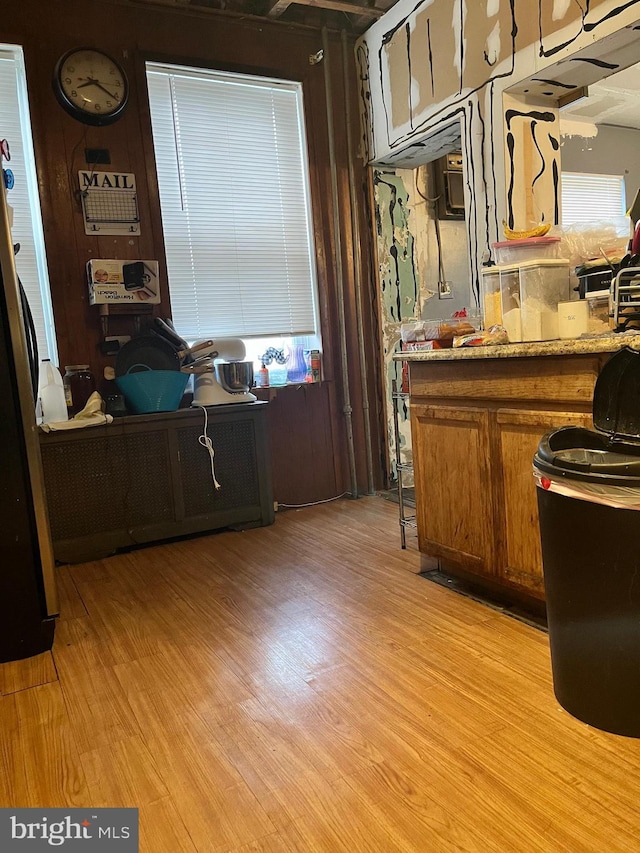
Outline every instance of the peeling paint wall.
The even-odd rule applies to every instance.
[[[384,358],[387,369],[387,412],[391,431],[390,383],[399,378],[399,367],[390,360],[399,340],[400,321],[420,316],[420,300],[438,277],[428,215],[415,193],[416,169],[461,145],[465,173],[466,223],[470,307],[479,301],[481,264],[492,256],[491,243],[503,238],[502,221],[519,230],[541,222],[559,223],[561,162],[558,97],[640,61],[640,0],[414,0],[400,0],[357,42],[355,55],[360,84],[361,150],[364,160],[375,165],[380,291]],[[404,413],[400,413],[404,452],[410,455],[410,434]]]
[[[474,308],[469,282],[468,246],[464,221],[440,221],[440,226],[445,274],[452,284],[453,299],[440,300],[437,295],[438,267],[433,212],[424,197],[428,195],[424,169],[416,170],[373,169],[376,212],[377,250],[379,276],[378,285],[386,400],[385,404],[391,479],[396,480],[395,449],[393,423],[392,380],[401,388],[401,364],[392,360],[393,354],[400,350],[400,325],[419,318],[444,319],[463,307]],[[407,407],[401,403],[399,410],[402,462],[411,462],[411,438]]]
[[[385,383],[385,405],[391,480],[397,479],[393,419],[392,382],[396,380],[398,389],[401,389],[401,363],[393,361],[392,356],[400,347],[400,327],[402,323],[420,317],[420,284],[415,252],[415,226],[409,204],[409,193],[401,172],[381,169],[373,172],[376,212],[376,226],[382,347]],[[402,462],[411,462],[411,439],[407,405],[399,405],[399,426]]]
[[[407,170],[432,160],[451,148],[452,134],[461,127],[463,156],[469,188],[467,231],[470,248],[472,289],[478,291],[482,263],[491,253],[491,243],[502,237],[502,220],[519,230],[541,222],[558,222],[560,215],[559,175],[560,171],[558,97],[640,60],[640,0],[456,0],[401,0],[368,29],[357,45],[356,56],[364,96],[361,102],[363,150],[370,162]]]

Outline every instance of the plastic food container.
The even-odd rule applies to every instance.
[[[559,338],[558,311],[558,302],[569,301],[571,294],[569,260],[549,259],[545,260],[537,260],[519,264],[521,321],[522,341],[553,340]]]
[[[558,306],[558,327],[560,339],[571,339],[578,338],[589,331],[589,309],[586,300],[582,299],[559,302]]]
[[[586,294],[585,301],[588,307],[588,332],[591,334],[602,334],[610,331],[612,325],[610,319],[610,294],[609,290],[593,291]]]
[[[483,320],[484,328],[488,329],[492,326],[502,324],[502,311],[500,287],[500,269],[497,265],[483,269],[481,274],[482,292],[482,300]]]
[[[456,336],[474,331],[477,327],[477,318],[472,316],[443,319],[421,320],[401,324],[401,342],[408,343],[427,341],[451,341]]]
[[[519,267],[515,265],[500,267],[499,272],[502,320],[502,324],[508,336],[510,343],[522,342],[521,310],[520,281]]]
[[[541,259],[554,259],[558,257],[560,237],[544,237],[530,238],[492,243],[495,254],[495,260],[498,265],[507,264],[514,264]]]

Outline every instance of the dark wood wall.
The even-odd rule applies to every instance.
[[[350,488],[343,410],[344,402],[339,352],[333,218],[323,63],[312,65],[308,59],[322,48],[321,31],[264,20],[106,0],[72,0],[44,3],[40,0],[15,0],[11,13],[0,18],[0,40],[24,46],[33,130],[52,293],[61,364],[89,362],[97,376],[108,361],[99,351],[102,332],[98,308],[88,304],[85,264],[90,257],[159,259],[162,303],[153,310],[162,317],[171,314],[144,67],[145,59],[165,60],[299,80],[303,83],[311,173],[312,197],[324,349],[324,382],[318,386],[272,390],[270,411],[276,500],[282,503],[296,504],[329,498]],[[340,33],[329,32],[329,57],[338,167],[340,228],[344,250],[345,304],[351,397],[359,491],[367,489],[361,383],[355,313],[350,202],[348,186],[345,96],[350,96],[354,121],[357,117],[355,72],[349,43],[348,85],[345,89]],[[105,128],[87,127],[68,116],[55,101],[51,83],[55,62],[66,50],[83,46],[99,47],[122,61],[131,85],[130,105],[119,121]],[[103,169],[136,174],[142,228],[140,237],[86,237],[78,194],[77,171],[86,167],[84,148],[107,148],[112,162]],[[374,336],[371,242],[364,169],[356,162],[357,201],[363,225],[360,243],[364,271],[365,343],[368,357],[376,484],[380,486],[380,403],[377,353]],[[109,334],[129,334],[134,330],[132,316],[111,314]],[[351,128],[353,143],[357,150],[357,128]]]

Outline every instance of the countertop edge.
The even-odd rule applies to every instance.
[[[602,338],[592,338],[521,343],[491,346],[464,347],[443,349],[400,352],[393,353],[393,361],[421,362],[426,361],[449,361],[532,357],[567,355],[584,355],[614,352],[631,345],[635,349],[640,349],[640,332],[606,336]]]

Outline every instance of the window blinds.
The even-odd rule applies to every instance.
[[[316,330],[316,285],[311,233],[307,159],[300,84],[148,63],[147,70],[152,126],[174,323],[182,336],[188,339],[216,336],[238,336],[242,337],[313,334]]]
[[[580,222],[605,221],[625,215],[625,195],[624,176],[562,172],[561,181],[562,225],[566,227]]]
[[[40,209],[27,99],[26,82],[21,48],[0,47],[0,138],[7,138],[10,147],[11,161],[3,164],[5,168],[10,168],[15,175],[15,187],[7,193],[7,200],[14,212],[12,235],[14,243],[20,243],[20,250],[16,258],[17,271],[26,293],[35,324],[40,358],[50,358],[57,363],[57,353],[45,253]]]

